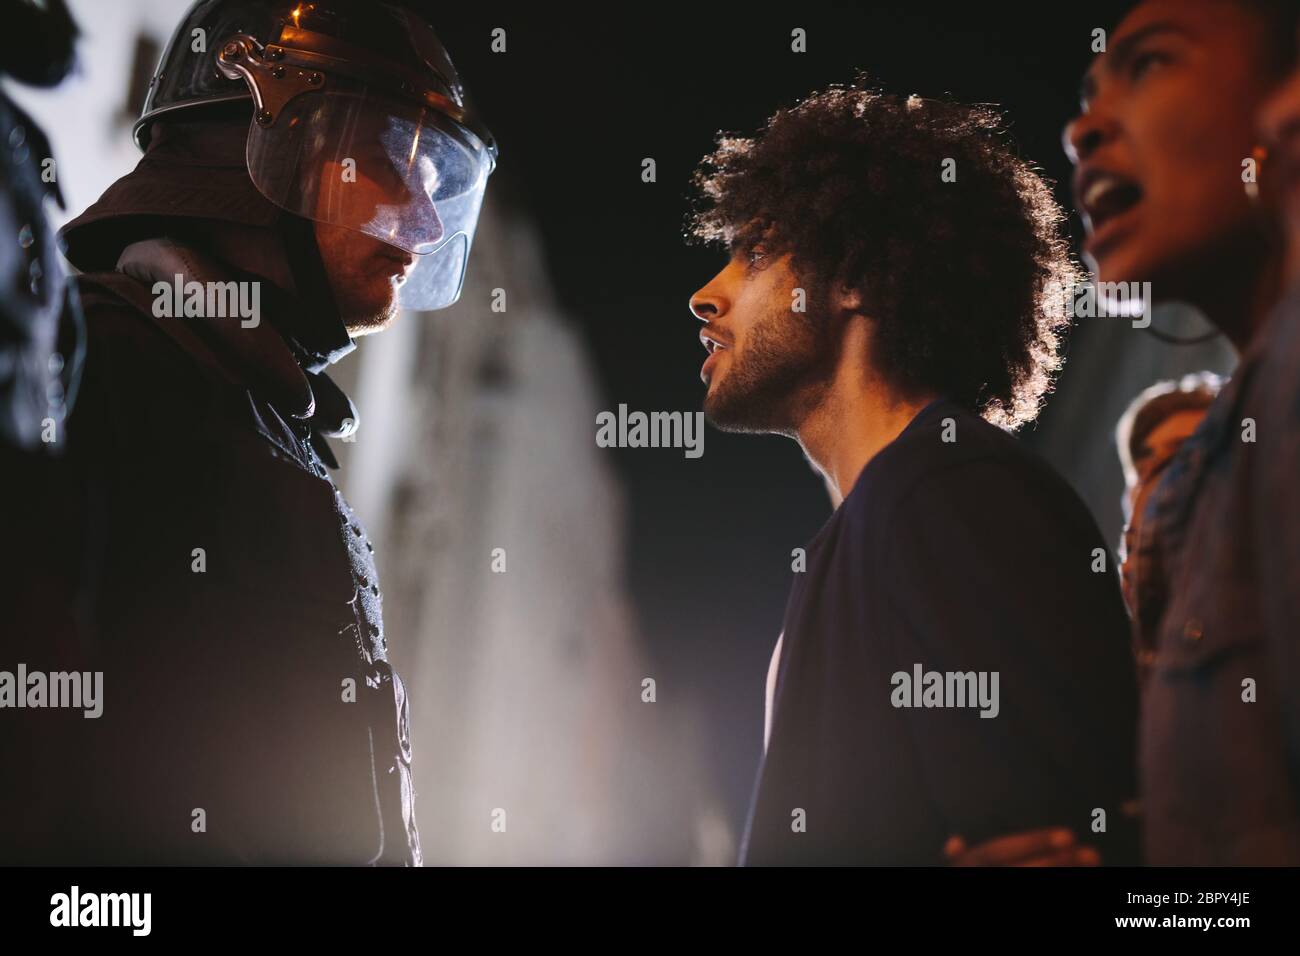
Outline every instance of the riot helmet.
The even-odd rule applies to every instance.
[[[452,304],[459,295],[486,184],[497,157],[496,143],[477,115],[447,53],[415,0],[199,0],[184,18],[162,56],[134,131],[137,144],[146,149],[153,122],[179,114],[247,99],[251,115],[246,147],[247,172],[258,190],[270,201],[293,215],[358,231],[417,256],[416,264],[399,291],[399,304],[406,309],[433,310]]]

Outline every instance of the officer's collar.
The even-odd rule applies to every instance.
[[[314,222],[284,212],[276,226],[293,284],[293,294],[273,313],[279,330],[294,351],[299,362],[308,372],[319,373],[352,351],[355,345],[338,310],[316,240]]]
[[[300,300],[271,282],[212,258],[190,246],[165,238],[142,240],[126,247],[118,260],[117,270],[155,289],[165,285],[169,296],[179,283],[183,293],[188,283],[224,283],[232,281],[257,282],[260,308],[256,323],[239,317],[175,317],[175,321],[194,322],[193,328],[255,393],[263,393],[274,406],[293,418],[311,421],[313,428],[329,436],[343,437],[355,431],[358,416],[350,400],[321,370],[341,352],[338,344],[332,350],[323,338],[312,337]],[[321,344],[310,347],[302,345],[299,335]],[[341,355],[353,347],[349,336]]]

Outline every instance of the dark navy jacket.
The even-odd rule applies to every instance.
[[[759,772],[741,853],[743,864],[938,864],[946,838],[959,833],[970,843],[1042,826],[1066,826],[1100,850],[1106,862],[1130,862],[1135,839],[1120,807],[1135,795],[1136,688],[1127,625],[1113,560],[1085,505],[1061,478],[1008,434],[949,401],[936,401],[923,410],[896,440],[869,462],[850,493],[807,548],[807,572],[796,574],[785,618],[770,742]],[[981,718],[979,707],[896,708],[895,672],[912,675],[918,663],[924,672],[998,672],[998,716]]]

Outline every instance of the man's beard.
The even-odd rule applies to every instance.
[[[743,352],[732,351],[728,370],[706,396],[704,406],[705,417],[718,429],[735,432],[794,434],[799,424],[827,390],[833,365],[830,330],[824,316],[796,312],[783,308],[764,315],[752,328],[745,341]]]

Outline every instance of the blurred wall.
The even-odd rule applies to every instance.
[[[63,214],[53,216],[60,225],[91,204],[112,182],[134,166],[140,155],[130,136],[130,128],[139,114],[145,88],[138,77],[141,70],[151,73],[158,55],[190,4],[188,0],[68,0],[82,35],[78,46],[79,70],[55,90],[38,90],[4,81],[6,90],[40,122],[50,136],[55,153],[58,180],[68,207]]]

